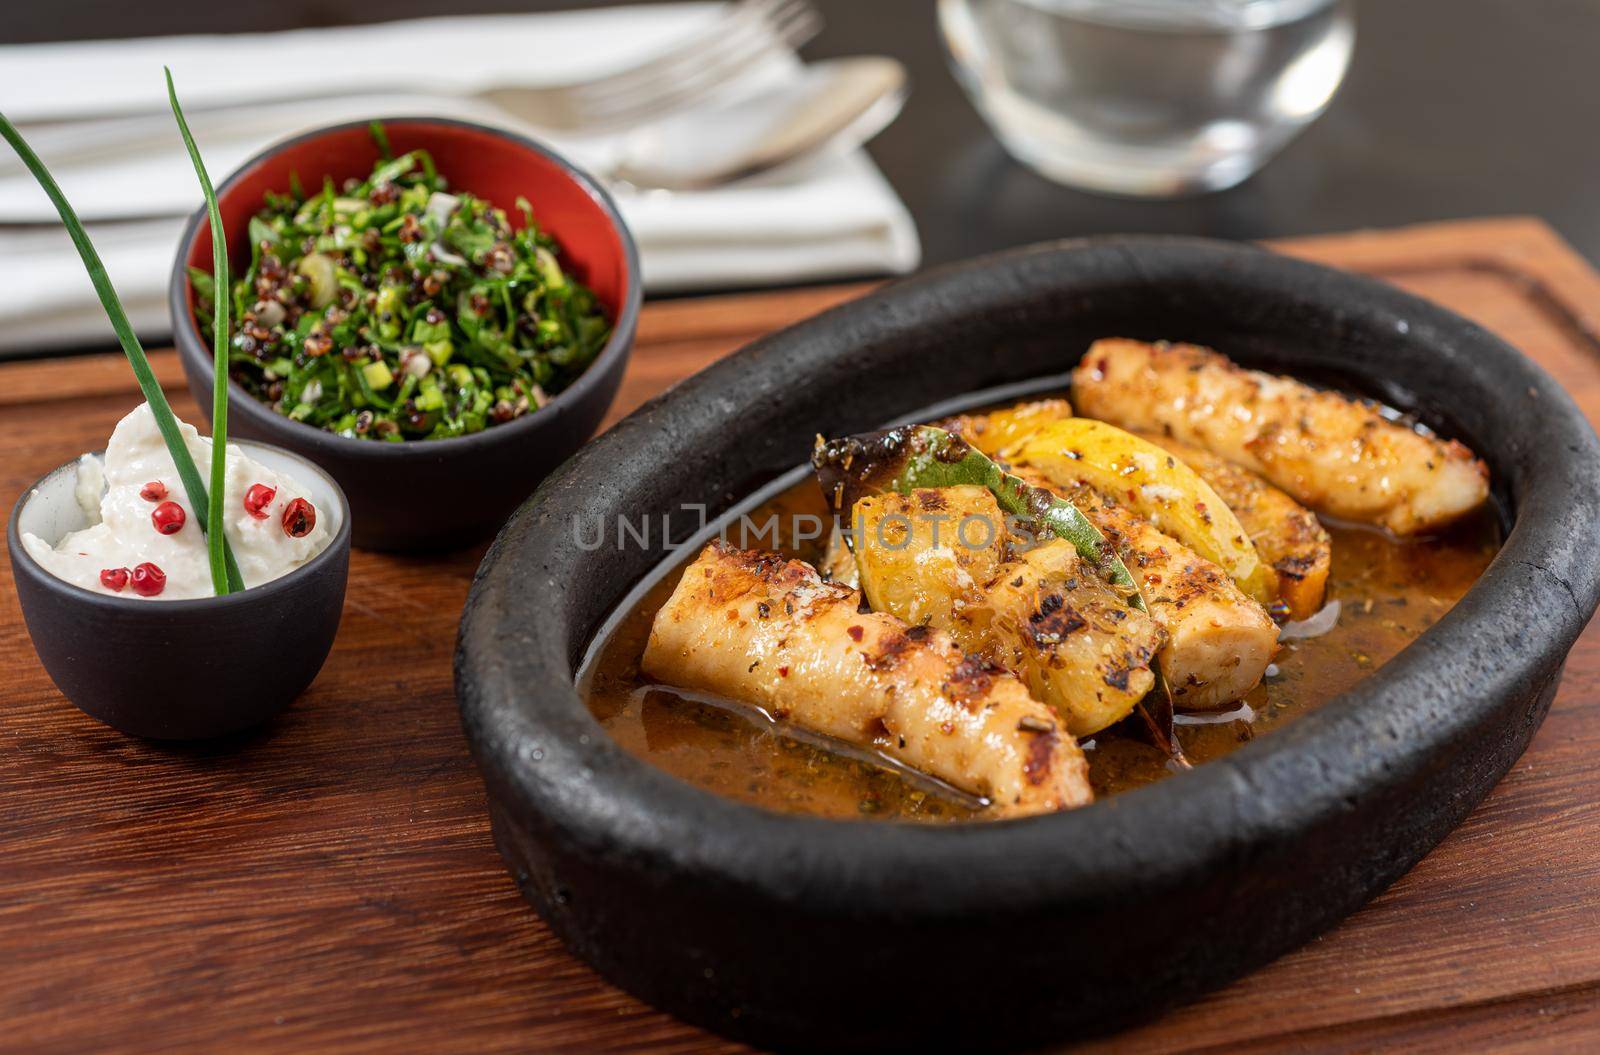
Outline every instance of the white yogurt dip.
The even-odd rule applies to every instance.
[[[102,583],[101,572],[153,564],[165,575],[165,586],[151,600],[172,600],[213,596],[205,537],[148,404],[140,405],[118,423],[109,441],[103,463],[93,455],[84,455],[79,464],[76,494],[92,526],[64,535],[54,547],[29,532],[21,537],[26,552],[53,575],[91,591],[144,599],[131,584],[115,591]],[[301,537],[292,537],[284,526],[284,510],[297,498],[315,504],[309,492],[292,478],[255,462],[235,446],[227,449],[223,510],[224,528],[247,588],[276,579],[309,561],[331,542],[328,512],[317,508],[316,524]],[[209,482],[212,442],[181,421],[180,430],[203,479]],[[184,515],[182,527],[168,535],[158,530],[152,515],[163,502],[177,503]],[[255,484],[275,490],[269,502],[257,503],[256,516],[246,506],[246,495]],[[167,494],[155,501],[140,494],[152,483],[162,484]]]

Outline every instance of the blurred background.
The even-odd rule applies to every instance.
[[[866,147],[910,218],[905,230],[890,203],[872,206],[883,228],[861,252],[776,258],[767,266],[753,256],[736,267],[684,268],[677,259],[653,264],[654,224],[666,207],[646,196],[624,210],[641,232],[651,295],[783,285],[905,271],[1035,241],[1103,232],[1159,232],[1256,239],[1495,214],[1534,214],[1547,220],[1592,261],[1600,261],[1600,209],[1594,208],[1592,187],[1600,162],[1590,70],[1600,33],[1600,3],[1588,0],[1353,0],[1336,6],[1355,23],[1347,76],[1325,112],[1241,183],[1215,193],[1123,198],[1074,188],[1040,174],[1008,152],[954,75],[936,4],[925,0],[813,0],[823,24],[798,52],[807,63],[843,56],[886,55],[904,64],[912,86],[903,112]],[[189,33],[250,33],[438,16],[439,5],[421,0],[246,0],[113,5],[62,0],[14,6],[8,13],[4,45]],[[221,46],[241,80],[292,78],[313,89],[321,74],[253,38]],[[471,0],[450,9],[450,16],[602,8],[589,0]],[[790,224],[846,207],[870,185],[845,181],[784,211]],[[425,43],[391,56],[363,56],[424,75],[433,59]],[[1021,18],[1055,0],[970,0],[1015,8],[992,18]],[[560,58],[533,45],[514,58],[534,69]],[[1155,71],[1165,66],[1157,56],[1121,65]],[[1294,4],[1299,0],[1235,0],[1239,5]],[[945,22],[969,0],[949,0]],[[173,63],[182,89],[185,68]]]

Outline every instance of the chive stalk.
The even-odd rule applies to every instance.
[[[230,325],[230,297],[217,297],[213,315],[213,343],[214,373],[212,419],[212,448],[207,522],[222,524],[226,473],[226,461]],[[170,69],[164,67],[170,105],[195,170],[207,207],[213,256],[213,273],[215,288],[225,290],[231,288],[226,238],[214,188],[179,103]],[[225,532],[220,530],[207,535],[209,564],[214,582],[226,582]]]
[[[98,254],[81,223],[53,177],[9,119],[0,112],[0,134],[27,167],[55,207],[82,260],[104,310],[116,334],[173,461],[201,530],[210,538],[207,490],[182,436],[177,419],[165,397]],[[243,588],[242,576],[224,537],[225,574],[219,576],[213,568],[213,586],[218,595]]]

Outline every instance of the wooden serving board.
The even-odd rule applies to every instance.
[[[228,744],[168,748],[126,739],[82,715],[60,696],[35,660],[5,567],[0,574],[0,668],[0,1050],[23,1052],[716,1052],[744,1050],[665,1016],[608,985],[565,951],[518,895],[490,843],[483,794],[458,725],[450,669],[457,617],[482,549],[430,560],[355,553],[341,635],[319,680],[272,729]],[[1463,826],[1389,891],[1320,940],[1202,1001],[1086,1050],[1275,1052],[1405,1050],[1571,1051],[1600,1049],[1600,795],[1593,772],[1600,745],[1600,635],[1591,628],[1575,649],[1553,711],[1524,759]],[[1549,368],[1600,421],[1600,277],[1538,220],[1508,218],[1300,240],[1279,249],[1381,276],[1482,321]],[[34,478],[103,441],[136,394],[120,355],[0,365],[0,497],[9,505]],[[746,341],[861,292],[849,287],[650,305],[614,417]],[[154,358],[180,414],[198,421],[171,352]],[[160,677],[160,656],[128,678]]]

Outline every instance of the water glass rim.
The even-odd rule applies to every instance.
[[[1305,18],[1335,5],[1340,0],[1019,0],[1024,4],[1049,13],[1057,13],[1120,27],[1175,31],[1232,31],[1270,28]]]

